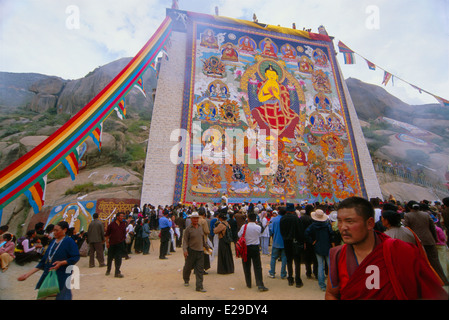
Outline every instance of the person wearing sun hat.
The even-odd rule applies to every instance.
[[[207,243],[206,245],[203,229],[199,223],[200,216],[197,211],[190,214],[191,224],[186,229],[183,235],[183,250],[185,259],[185,263],[183,269],[183,275],[184,285],[188,286],[192,269],[193,269],[196,277],[196,291],[201,292],[206,292],[203,286],[204,262],[204,248],[208,248]]]
[[[325,262],[326,260],[329,266],[329,253],[333,236],[333,231],[331,225],[328,221],[328,217],[322,209],[317,209],[311,213],[311,216],[314,221],[305,231],[305,236],[309,243],[312,243],[317,258],[318,264],[318,279],[319,285],[322,291],[326,291],[325,272]]]

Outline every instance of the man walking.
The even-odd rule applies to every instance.
[[[125,240],[126,236],[126,229],[127,225],[124,220],[126,215],[122,212],[118,212],[116,216],[115,220],[110,223],[105,234],[106,240],[106,245],[108,249],[107,268],[106,275],[110,274],[112,266],[112,261],[115,260],[115,277],[120,278],[124,278],[120,270],[121,265],[122,261],[122,257],[126,254]]]
[[[247,247],[247,258],[245,262],[242,258],[243,269],[244,271],[246,284],[248,288],[251,288],[252,277],[251,276],[251,264],[253,264],[254,272],[257,286],[259,291],[268,291],[268,288],[265,287],[263,282],[262,269],[259,247],[260,243],[260,237],[262,229],[260,225],[256,224],[257,215],[254,213],[248,213],[248,223],[242,226],[238,233],[239,238],[245,234],[246,243]]]
[[[280,230],[284,243],[284,247],[287,260],[288,281],[288,285],[292,286],[295,282],[298,289],[303,286],[300,269],[301,261],[301,255],[304,248],[304,229],[300,220],[296,214],[294,205],[292,203],[288,203],[286,208],[282,208],[279,210],[285,210],[286,214],[281,217],[280,224]],[[295,265],[294,276],[293,278],[293,261]]]
[[[172,226],[172,222],[171,219],[168,219],[168,215],[169,211],[167,210],[163,210],[163,216],[159,219],[160,235],[160,242],[161,240],[160,248],[159,259],[167,259],[166,255],[167,255],[171,238],[170,230]]]
[[[102,222],[98,220],[98,213],[93,213],[93,221],[89,225],[87,233],[87,242],[89,245],[89,268],[95,267],[95,260],[94,256],[95,254],[100,267],[107,266],[104,262],[104,245],[105,237],[104,226]]]
[[[185,264],[183,270],[184,285],[188,287],[190,278],[191,271],[193,268],[196,278],[196,291],[201,292],[207,292],[203,287],[204,263],[204,247],[208,247],[205,241],[203,228],[200,226],[199,221],[200,216],[197,212],[193,212],[190,216],[191,223],[185,230],[183,238],[183,249],[185,260]]]

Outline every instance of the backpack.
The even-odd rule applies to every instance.
[[[261,227],[261,233],[260,231],[261,235],[264,231],[266,227],[267,225],[268,227],[268,222],[265,227],[263,225],[261,221],[257,221],[256,224]]]
[[[227,225],[226,226],[226,230],[225,234],[223,238],[226,243],[231,243],[233,241],[231,228]]]

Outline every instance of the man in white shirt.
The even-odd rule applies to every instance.
[[[251,262],[253,263],[254,273],[255,273],[256,285],[258,286],[258,290],[262,292],[269,290],[264,285],[263,281],[262,270],[259,248],[261,231],[262,231],[260,226],[256,224],[257,215],[254,213],[249,213],[248,216],[248,223],[242,226],[238,233],[239,239],[245,232],[245,236],[247,247],[247,258],[246,262],[242,260],[246,283],[248,288],[251,288]]]

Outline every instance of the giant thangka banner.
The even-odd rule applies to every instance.
[[[224,192],[231,202],[257,201],[273,203],[286,201],[299,202],[303,200],[336,202],[352,195],[366,196],[350,121],[332,42],[307,39],[299,36],[279,33],[216,20],[201,19],[188,25],[188,45],[181,136],[176,152],[171,152],[178,164],[175,188],[174,202],[219,202]]]

